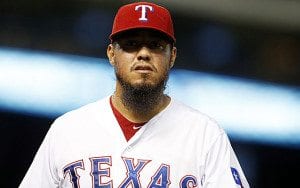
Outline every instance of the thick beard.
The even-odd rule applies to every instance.
[[[168,72],[166,72],[159,82],[155,85],[148,84],[138,85],[137,86],[133,85],[125,80],[121,75],[116,72],[116,77],[123,89],[122,101],[126,108],[127,108],[135,113],[140,114],[147,114],[147,113],[152,111],[159,103],[161,99],[164,94],[163,93],[166,87],[167,79],[168,81]],[[147,76],[145,76],[145,79],[147,79]]]

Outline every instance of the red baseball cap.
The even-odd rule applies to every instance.
[[[111,34],[109,37],[112,41],[112,38],[122,32],[133,29],[151,29],[159,31],[163,33],[174,42],[176,41],[174,34],[173,24],[171,16],[168,10],[165,8],[156,4],[147,2],[136,2],[138,3],[133,3],[125,5],[119,8],[114,20]]]

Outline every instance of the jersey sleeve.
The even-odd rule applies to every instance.
[[[58,178],[57,178],[55,166],[54,161],[54,155],[51,142],[52,142],[52,132],[51,128],[50,128],[35,156],[33,161],[31,165],[21,183],[19,187],[20,188],[54,188],[59,187],[58,184]]]
[[[206,157],[205,171],[205,175],[203,187],[206,188],[218,188],[222,187],[231,188],[248,188],[250,187],[247,181],[240,165],[234,152],[232,148],[229,140],[226,133],[222,132],[218,137],[209,150]]]

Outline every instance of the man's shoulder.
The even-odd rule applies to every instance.
[[[195,124],[207,125],[205,126],[209,125],[209,127],[214,128],[218,130],[221,129],[221,128],[216,120],[212,117],[204,112],[200,111],[200,110],[195,108],[180,101],[175,99],[172,99],[172,106],[171,108],[172,114],[176,114],[176,119],[180,119],[183,121],[189,122],[193,122],[192,124],[197,123]]]
[[[109,103],[109,98],[104,98],[87,104],[83,106],[76,109],[70,111],[58,117],[51,125],[48,134],[55,139],[64,138],[66,134],[71,135],[75,135],[84,134],[90,131],[95,129],[95,128],[104,126],[106,124],[103,122],[108,122],[111,120],[112,114]]]
[[[109,103],[109,97],[104,97],[106,98],[103,98],[93,102],[91,102],[80,107],[70,111],[58,117],[55,121],[56,122],[69,121],[82,120],[91,118],[97,116],[101,115],[103,113],[108,111]]]
[[[178,112],[179,113],[191,116],[199,117],[211,120],[211,121],[215,121],[212,117],[196,108],[182,102],[176,99],[172,99],[173,110]]]

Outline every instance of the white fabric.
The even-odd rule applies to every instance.
[[[246,179],[232,149],[227,136],[215,121],[203,114],[172,99],[168,107],[154,117],[146,124],[127,142],[117,121],[113,114],[108,97],[70,112],[60,117],[53,123],[37,153],[29,170],[21,183],[20,188],[66,188],[79,187],[83,188],[102,187],[132,187],[136,188],[157,187],[168,187],[172,188],[185,187],[218,188],[228,188],[249,187]],[[235,172],[236,180],[242,180],[242,187],[234,178],[232,170],[238,172],[238,177]],[[72,170],[65,170],[72,165],[78,165]],[[94,164],[97,160],[102,162]],[[135,169],[136,173],[132,173]]]

